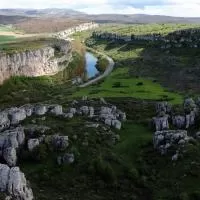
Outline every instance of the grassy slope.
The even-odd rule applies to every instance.
[[[23,52],[27,50],[33,50],[50,45],[54,39],[50,38],[34,38],[30,37],[32,38],[21,39],[17,39],[17,40],[13,42],[3,43],[0,46],[0,51],[7,52],[5,53],[10,53]]]

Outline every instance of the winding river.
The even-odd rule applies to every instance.
[[[96,67],[96,64],[98,60],[97,57],[95,57],[92,53],[88,52],[85,53],[86,69],[86,75],[87,79],[94,78],[97,74],[98,76],[99,72]]]

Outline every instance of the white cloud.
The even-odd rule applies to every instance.
[[[5,1],[0,0],[0,8],[45,8],[52,7],[65,8],[69,8],[74,9],[92,14],[108,13],[131,14],[150,14],[175,16],[188,17],[200,17],[200,0],[13,0]]]

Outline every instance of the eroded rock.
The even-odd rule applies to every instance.
[[[0,164],[0,188],[1,192],[7,192],[11,198],[12,197],[16,200],[33,200],[33,194],[31,189],[27,183],[25,176],[20,170],[19,167],[15,167],[11,168],[4,164]]]
[[[40,143],[39,139],[29,139],[27,145],[28,145],[28,149],[29,151],[33,151],[34,149],[40,145]]]

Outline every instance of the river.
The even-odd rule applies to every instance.
[[[99,74],[99,72],[96,67],[96,64],[98,60],[97,57],[95,57],[92,53],[88,52],[85,53],[86,69],[85,67],[86,71],[86,75],[87,79],[93,78],[94,77]]]

